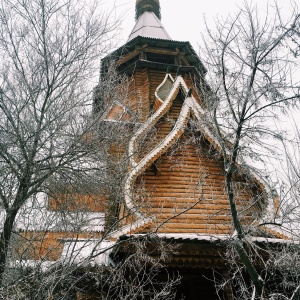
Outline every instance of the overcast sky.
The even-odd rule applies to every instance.
[[[204,16],[211,28],[214,26],[214,19],[217,17],[225,17],[230,13],[234,13],[237,9],[238,5],[243,5],[243,0],[167,0],[160,0],[161,7],[162,23],[172,39],[180,41],[190,41],[197,53],[198,50],[198,45],[201,41],[201,33],[205,33],[205,27]],[[103,0],[103,3],[106,7],[106,9],[111,9],[116,5],[116,16],[122,16],[122,29],[120,45],[125,43],[135,23],[135,6],[136,0]],[[258,5],[260,11],[266,11],[267,3],[274,4],[274,1],[270,0],[246,0],[247,3],[254,3]],[[290,7],[290,0],[277,0],[280,10],[287,15]]]

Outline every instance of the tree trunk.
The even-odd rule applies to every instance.
[[[18,210],[19,209],[13,209],[8,212],[4,223],[3,230],[0,236],[0,286],[2,286],[3,278],[6,266],[8,249],[10,240],[12,234],[12,230],[13,226]]]

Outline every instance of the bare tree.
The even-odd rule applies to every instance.
[[[171,299],[175,297],[174,287],[179,281],[178,277],[166,276],[166,280],[155,283],[154,279],[166,257],[166,245],[159,247],[162,243],[156,243],[158,259],[154,259],[146,253],[145,241],[126,241],[126,246],[134,250],[127,258],[111,260],[107,257],[113,248],[121,247],[124,242],[108,245],[104,240],[120,225],[118,206],[123,193],[123,182],[127,168],[126,146],[135,128],[135,123],[105,122],[106,115],[117,100],[121,106],[128,93],[128,79],[119,75],[111,69],[98,87],[93,90],[99,71],[99,59],[115,46],[112,42],[119,24],[100,11],[96,1],[44,0],[3,0],[0,9],[0,51],[2,59],[0,65],[0,194],[1,217],[0,256],[0,298],[11,299],[74,299],[76,295],[94,293],[101,299],[159,299]],[[102,99],[104,103],[95,105],[92,98]],[[66,252],[61,258],[56,255],[66,248]],[[99,196],[111,198],[106,204]],[[52,237],[64,241],[51,243]],[[99,213],[99,207],[106,215]]]
[[[227,193],[231,211],[232,221],[236,233],[232,238],[229,244],[229,256],[235,268],[233,282],[240,273],[242,279],[245,271],[251,279],[249,283],[245,283],[246,288],[239,291],[238,299],[256,299],[261,299],[270,296],[274,287],[269,283],[266,269],[271,260],[267,260],[258,250],[258,246],[249,242],[248,236],[251,235],[252,229],[244,225],[240,217],[241,211],[237,208],[238,194],[233,180],[235,175],[248,169],[255,169],[255,164],[260,166],[255,170],[263,175],[263,169],[266,157],[280,155],[276,150],[276,140],[281,141],[282,137],[279,131],[273,130],[274,126],[273,120],[288,110],[292,106],[298,105],[300,99],[299,88],[299,80],[296,71],[300,64],[297,58],[299,43],[299,35],[297,31],[299,27],[300,17],[295,4],[292,8],[292,12],[288,20],[283,20],[278,7],[269,5],[265,16],[256,6],[249,5],[245,1],[243,7],[235,14],[230,15],[224,20],[216,20],[216,33],[208,29],[208,36],[203,39],[202,55],[210,72],[209,89],[203,87],[201,94],[206,95],[207,115],[208,121],[213,126],[216,137],[221,148],[225,172],[225,178]],[[259,229],[263,222],[270,222],[276,224],[276,220],[261,216],[255,230]],[[258,267],[258,260],[265,267]]]
[[[168,249],[173,251],[173,246],[158,239],[153,235],[146,237],[133,237],[122,240],[117,244],[111,243],[112,247],[120,249],[109,256],[106,252],[112,252],[112,248],[108,250],[104,248],[100,250],[95,248],[102,245],[100,237],[98,241],[90,239],[83,241],[77,241],[80,245],[75,249],[70,249],[67,259],[54,262],[50,265],[40,261],[33,265],[24,265],[14,269],[13,279],[7,285],[3,285],[0,290],[0,296],[4,299],[70,299],[90,297],[96,299],[175,299],[176,293],[176,287],[180,282],[180,277],[176,274],[169,274],[163,265],[167,260],[169,253]],[[90,248],[94,248],[94,253],[85,257],[81,256],[82,252],[89,252]],[[100,262],[102,253],[110,262],[108,263]],[[153,258],[153,251],[157,256]],[[151,253],[148,252],[151,246]],[[73,239],[71,243],[75,244]]]
[[[92,98],[91,93],[92,81],[97,73],[99,57],[112,48],[111,38],[116,32],[117,24],[100,10],[96,2],[74,1],[50,1],[3,0],[0,9],[0,51],[1,55],[0,72],[0,159],[1,168],[0,189],[1,208],[4,212],[0,241],[0,283],[2,280],[6,265],[8,249],[16,219],[21,208],[39,192],[49,192],[51,181],[73,183],[80,177],[80,182],[89,181],[92,173],[101,173],[101,169],[97,163],[96,145],[86,143],[87,134],[97,121],[89,117],[91,112]]]

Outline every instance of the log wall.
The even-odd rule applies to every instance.
[[[136,194],[135,196],[145,214],[155,216],[156,220],[155,226],[159,228],[158,232],[171,233],[229,234],[233,231],[229,204],[226,192],[225,183],[225,174],[220,157],[211,147],[209,143],[201,136],[192,135],[190,130],[186,130],[185,134],[156,162],[156,171],[152,168],[148,168],[138,179],[135,186]],[[235,186],[236,188],[236,199],[241,219],[244,224],[250,224],[259,213],[260,209],[255,204],[259,197],[263,197],[263,192],[256,188],[252,183],[241,177],[236,176]]]
[[[79,211],[100,212],[105,212],[105,197],[102,195],[78,194],[80,193],[72,194],[64,193],[66,194],[61,194],[56,197],[50,197],[48,204],[48,209],[52,211]]]

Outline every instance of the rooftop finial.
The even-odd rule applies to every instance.
[[[159,0],[137,0],[136,3],[136,20],[138,20],[141,15],[146,11],[148,11],[153,12],[160,20],[161,18],[160,9],[160,5]]]

